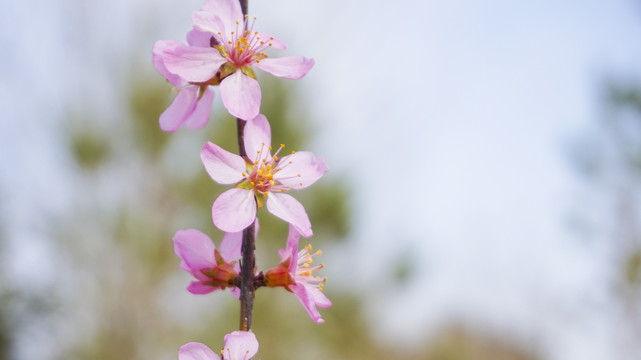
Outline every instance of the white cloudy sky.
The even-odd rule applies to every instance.
[[[641,4],[632,0],[554,1],[463,0],[439,1],[336,1],[250,0],[250,14],[258,16],[257,28],[281,37],[289,46],[288,54],[301,54],[316,59],[315,69],[297,85],[318,131],[313,147],[332,166],[334,176],[346,178],[355,188],[354,247],[348,261],[356,261],[353,278],[367,278],[365,290],[372,294],[371,311],[397,338],[427,332],[449,317],[464,316],[495,331],[514,333],[547,349],[550,359],[610,360],[617,343],[612,334],[617,321],[608,309],[607,277],[608,245],[597,241],[587,245],[578,240],[565,221],[587,190],[572,169],[567,152],[568,145],[592,127],[599,113],[599,86],[607,75],[638,78],[641,74]],[[60,124],[55,121],[69,102],[84,102],[107,112],[113,98],[108,85],[111,74],[138,52],[145,62],[155,39],[181,39],[190,25],[190,12],[200,6],[200,1],[31,1],[9,0],[0,4],[0,45],[6,55],[0,57],[0,168],[0,189],[9,238],[33,241],[13,241],[10,252],[18,255],[13,268],[17,277],[35,276],[29,271],[45,257],[47,244],[37,236],[43,210],[63,209],[70,189],[66,184]],[[376,280],[386,255],[412,250],[418,276],[405,291],[377,293]],[[133,43],[130,32],[139,32],[148,44]],[[348,257],[337,255],[338,269],[347,268]]]

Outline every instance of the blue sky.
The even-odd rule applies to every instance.
[[[346,179],[355,187],[355,220],[352,255],[336,254],[337,269],[354,268],[351,277],[369,285],[362,290],[372,294],[370,313],[390,330],[380,335],[404,338],[432,331],[448,318],[465,317],[477,325],[545,346],[550,359],[610,360],[617,342],[612,337],[616,315],[608,311],[608,244],[600,241],[585,245],[566,223],[578,203],[599,204],[572,168],[567,146],[592,129],[599,115],[600,86],[606,77],[641,78],[641,5],[632,1],[374,1],[366,2],[273,0],[250,2],[250,13],[258,17],[257,28],[278,36],[290,46],[285,54],[312,56],[317,64],[306,78],[296,83],[302,105],[309,108],[316,132],[312,150],[326,158],[334,176]],[[0,5],[0,46],[11,51],[0,59],[0,106],[3,110],[0,132],[0,186],[10,238],[32,240],[11,243],[10,252],[19,255],[11,267],[18,278],[47,282],[32,272],[35,264],[46,266],[47,241],[38,237],[44,211],[64,211],[71,190],[58,119],[68,104],[89,104],[98,111],[113,114],[114,95],[109,89],[110,76],[133,58],[144,64],[156,39],[181,39],[190,25],[190,12],[200,7],[200,1],[94,1],[8,1]],[[376,280],[386,258],[410,249],[418,263],[416,278],[407,290],[377,293]],[[132,31],[140,33],[147,43],[132,43]],[[153,20],[144,28],[135,20],[144,16]],[[404,326],[411,319],[418,328]]]

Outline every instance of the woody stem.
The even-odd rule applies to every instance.
[[[255,293],[254,279],[255,265],[255,227],[253,222],[250,226],[243,230],[242,245],[241,275],[240,273],[241,280],[240,287],[241,292],[240,297],[240,330],[249,331],[251,327],[253,304]],[[239,147],[239,152],[241,157],[247,156],[244,144],[244,135],[245,121],[241,119],[237,119],[237,135]],[[239,0],[243,15],[247,15],[248,5],[248,0]]]

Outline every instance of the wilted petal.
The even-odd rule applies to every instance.
[[[270,58],[266,58],[261,60],[253,65],[255,67],[279,77],[283,77],[291,79],[298,79],[304,76],[314,65],[314,60],[300,56],[290,56],[292,57]]]
[[[181,90],[180,90],[169,107],[160,115],[159,120],[160,127],[163,131],[172,132],[177,130],[194,111],[196,107],[198,99],[198,87],[194,86],[189,86]]]
[[[245,120],[252,119],[258,115],[261,99],[261,92],[260,87],[257,81],[238,70],[221,81],[219,86],[220,90],[220,94],[224,105],[232,116]]]
[[[190,342],[180,347],[178,354],[178,360],[218,360],[221,358],[219,356],[206,346],[203,344],[194,342]]]
[[[200,281],[193,281],[188,285],[187,290],[191,293],[196,295],[200,295],[207,294],[220,289],[220,287],[215,287],[208,285],[207,285]]]
[[[253,161],[262,161],[262,159],[266,159],[271,157],[271,152],[268,150],[271,145],[271,132],[269,123],[266,117],[262,114],[258,114],[255,118],[247,121],[244,130],[244,143],[246,152],[249,159]]]
[[[231,333],[224,336],[225,343],[223,351],[223,360],[249,359],[257,353],[259,345],[254,333],[245,331],[234,331]]]
[[[203,269],[210,268],[216,265],[214,254],[215,246],[207,235],[195,229],[189,229],[185,230],[180,230],[176,232],[173,238],[174,246],[174,250],[177,256],[182,259],[193,275],[200,279],[205,279],[204,275],[199,271]]]
[[[155,43],[152,52],[152,61],[154,68],[170,82],[175,86],[183,86],[187,84],[187,82],[179,76],[170,72],[166,67],[164,63],[165,57],[166,52],[173,52],[178,46],[185,46],[178,41],[172,40],[162,40]]]
[[[294,226],[303,237],[308,237],[313,235],[311,224],[303,206],[294,198],[288,194],[276,193],[268,193],[266,205],[269,212]]]
[[[186,118],[185,122],[185,126],[190,129],[199,129],[205,126],[208,122],[210,117],[212,104],[214,97],[214,92],[210,87],[205,87],[202,96],[197,100],[196,105],[194,109],[190,115]]]
[[[164,58],[164,64],[169,71],[180,76],[184,79],[191,82],[205,82],[213,78],[218,70],[227,60],[214,48],[209,48],[181,45],[170,51],[166,51]]]
[[[284,185],[296,189],[304,188],[310,186],[323,176],[329,169],[321,157],[315,157],[313,153],[305,151],[300,151],[282,158],[279,162],[281,164],[282,169],[274,175],[274,179]]]
[[[223,149],[217,145],[210,142],[207,142],[201,150],[201,159],[207,172],[213,180],[221,184],[230,184],[238,182],[244,178],[242,174],[246,171],[245,161],[239,156]]]
[[[288,288],[297,296],[300,301],[314,322],[319,323],[323,323],[324,321],[320,313],[316,308],[315,303],[312,296],[308,293],[308,289],[303,283],[298,283]]]
[[[222,193],[215,201],[212,208],[212,218],[215,225],[220,229],[226,232],[239,232],[246,228],[253,222],[256,217],[256,202],[252,190],[241,189],[233,188]]]

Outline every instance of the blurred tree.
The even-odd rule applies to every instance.
[[[429,360],[534,360],[539,358],[533,352],[525,351],[515,344],[511,342],[496,338],[483,332],[474,332],[468,329],[464,326],[457,325],[453,325],[445,329],[441,333],[428,347],[424,359]]]
[[[10,323],[12,294],[7,280],[4,275],[6,273],[6,269],[4,269],[5,261],[1,261],[0,262],[0,360],[8,360],[10,359],[12,340]],[[3,225],[0,229],[0,258],[4,260],[5,256],[5,246],[6,238],[3,230]],[[2,223],[2,217],[0,217],[0,223]]]
[[[607,218],[601,223],[593,224],[594,228],[605,233],[614,253],[614,293],[619,300],[621,313],[621,326],[617,327],[619,333],[613,337],[621,340],[617,347],[622,350],[619,358],[637,359],[641,354],[641,279],[641,83],[637,82],[612,80],[604,86],[603,99],[604,111],[597,132],[577,148],[575,159],[577,167],[591,182],[599,194],[605,198],[605,206],[609,210]]]
[[[9,275],[7,247],[8,238],[4,233],[5,226],[0,226],[0,360],[7,360],[20,359],[16,353],[16,343],[33,332],[33,328],[48,321],[56,306],[54,301],[45,296],[52,289],[33,289],[18,282]],[[4,220],[4,216],[0,216],[0,225]]]

